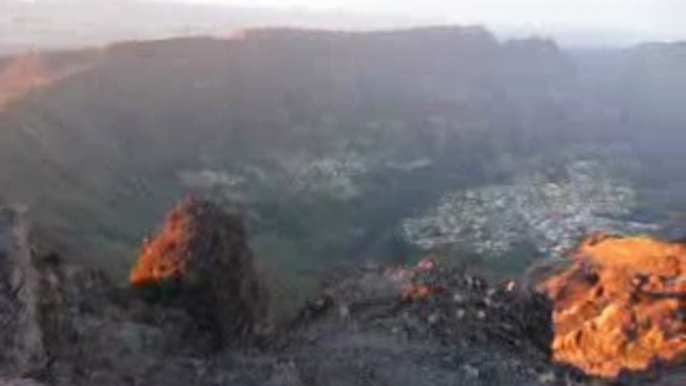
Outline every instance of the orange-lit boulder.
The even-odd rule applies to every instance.
[[[570,267],[546,280],[541,286],[553,300],[554,310],[555,338],[553,344],[554,358],[558,361],[574,365],[591,374],[614,378],[623,370],[639,371],[649,368],[655,361],[674,362],[686,355],[686,244],[660,242],[647,237],[620,238],[597,235],[586,240],[579,248]]]
[[[143,290],[153,300],[186,309],[202,329],[209,330],[217,334],[218,340],[223,343],[244,337],[251,330],[260,307],[260,292],[252,254],[246,243],[246,237],[242,221],[239,217],[227,213],[220,207],[210,202],[188,198],[171,211],[159,233],[144,244],[137,263],[131,271],[130,280],[132,287]]]

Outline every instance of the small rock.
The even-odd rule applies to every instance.
[[[466,311],[463,309],[458,309],[456,312],[456,317],[459,319],[463,319],[465,317]]]
[[[544,384],[551,384],[555,382],[556,380],[556,376],[554,372],[549,372],[547,373],[541,374],[539,377],[539,382],[543,383]]]
[[[515,281],[509,281],[506,287],[506,290],[509,292],[514,292],[517,286]]]
[[[466,364],[462,366],[462,368],[467,375],[471,378],[479,378],[480,374],[479,370],[476,368],[468,364]]]
[[[341,305],[339,308],[339,316],[342,318],[347,318],[350,314],[350,310],[348,306],[346,305]]]

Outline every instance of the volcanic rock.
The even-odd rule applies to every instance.
[[[5,207],[0,207],[0,348],[0,376],[7,374],[14,375],[31,373],[42,367],[46,360],[43,344],[42,332],[38,323],[39,306],[37,296],[40,278],[38,272],[32,264],[32,257],[28,242],[27,233],[21,212],[13,208]]]
[[[447,345],[476,344],[496,347],[500,350],[516,350],[527,355],[546,359],[550,354],[549,345],[553,338],[552,305],[544,295],[527,288],[515,288],[511,282],[500,286],[493,286],[481,277],[469,274],[458,268],[442,266],[421,262],[412,272],[404,294],[403,321],[416,320],[415,326],[422,326],[411,333],[421,336],[437,338]]]
[[[572,266],[544,281],[542,287],[550,296],[554,304],[555,339],[553,343],[554,359],[577,366],[590,374],[608,377],[617,377],[624,370],[633,371],[645,370],[658,362],[671,363],[683,359],[686,355],[686,244],[662,242],[645,237],[623,238],[596,235],[586,240],[572,258]]]
[[[192,316],[200,329],[210,331],[215,335],[216,341],[225,344],[242,340],[250,333],[261,310],[261,296],[252,253],[246,242],[246,235],[241,218],[226,212],[214,203],[189,198],[182,202],[170,212],[160,231],[142,247],[138,261],[130,275],[131,286],[143,291],[154,301],[184,309]]]
[[[550,346],[553,338],[550,302],[547,296],[508,284],[496,286],[459,268],[423,261],[414,267],[387,267],[371,264],[339,270],[325,286],[322,300],[311,303],[282,351],[293,363],[305,385],[354,385],[383,384],[403,386],[432,385],[514,386],[519,385],[582,385],[580,372],[553,364],[550,360]]]
[[[588,380],[575,370],[552,362],[553,321],[558,333],[578,319],[564,319],[581,309],[570,302],[571,295],[586,295],[584,304],[601,296],[611,305],[613,290],[635,289],[624,305],[641,305],[636,315],[654,318],[653,325],[662,328],[675,319],[661,314],[676,291],[681,289],[678,276],[665,274],[679,269],[683,246],[640,240],[627,245],[632,251],[660,247],[637,277],[624,286],[599,291],[596,286],[608,277],[623,278],[625,273],[634,273],[635,256],[618,258],[612,239],[600,239],[581,247],[586,254],[546,287],[555,303],[555,320],[551,319],[551,300],[519,283],[492,284],[460,269],[423,261],[415,267],[390,268],[375,264],[339,270],[325,286],[321,297],[309,302],[291,325],[276,327],[264,345],[205,352],[205,342],[217,340],[219,323],[238,321],[239,330],[248,331],[260,312],[249,300],[260,300],[259,290],[254,298],[235,291],[228,306],[234,313],[222,315],[219,291],[234,287],[217,285],[221,271],[213,278],[208,266],[224,269],[230,264],[245,263],[223,273],[227,280],[238,280],[242,271],[253,284],[256,280],[239,221],[211,204],[188,199],[173,212],[159,235],[143,249],[149,259],[139,261],[132,277],[136,290],[115,288],[101,272],[68,264],[56,255],[41,256],[31,250],[20,215],[14,210],[0,210],[0,338],[0,385],[109,386],[122,385],[179,386],[196,385],[351,386],[381,384],[402,386],[435,385],[503,386],[588,385]],[[682,385],[683,371],[665,375],[628,378],[626,385]],[[671,344],[681,342],[677,323],[671,335],[648,332]],[[131,294],[145,290],[156,298],[152,305]],[[603,340],[582,324],[582,339]],[[594,251],[603,256],[610,250],[616,253],[606,260],[594,259]],[[196,309],[188,303],[193,299],[207,308]],[[577,282],[585,283],[580,290],[567,290]],[[608,276],[599,266],[620,272]],[[167,255],[151,254],[159,250],[173,251]],[[247,282],[239,281],[233,284],[241,288]],[[253,310],[245,315],[240,307]],[[645,325],[635,329],[643,334]],[[588,358],[597,358],[591,349]],[[583,363],[567,362],[582,367]]]
[[[184,339],[178,337],[190,329],[185,327],[193,322],[184,313],[171,310],[158,310],[152,319],[144,320],[136,310],[143,308],[127,291],[116,288],[100,271],[66,264],[55,254],[40,256],[30,247],[28,227],[21,212],[15,208],[0,207],[0,386],[30,386],[34,385],[73,386],[141,384],[154,385],[188,385],[189,381],[203,383],[195,368],[188,366],[186,352],[196,351],[189,343],[198,338],[197,334]],[[178,341],[188,346],[179,346]]]

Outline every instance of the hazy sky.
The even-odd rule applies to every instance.
[[[669,40],[686,39],[686,0],[180,0],[192,3],[203,3],[211,2],[232,5],[274,7],[287,8],[291,7],[332,10],[345,10],[360,13],[390,14],[420,21],[428,20],[458,23],[476,23],[522,30],[592,33],[602,32],[608,34],[616,33],[630,37],[634,34],[637,39],[654,39]]]
[[[110,4],[125,4],[132,1],[155,2],[180,2],[194,4],[210,3],[246,7],[261,7],[274,9],[291,8],[301,10],[324,11],[321,18],[328,23],[313,25],[334,26],[331,28],[390,28],[439,24],[462,25],[484,25],[501,37],[525,37],[536,35],[555,38],[562,45],[625,45],[648,41],[665,41],[686,40],[686,0],[79,0],[83,2],[97,2],[106,1]],[[318,20],[317,16],[302,12],[288,13],[283,15],[300,15],[293,18],[295,27],[304,20]],[[46,3],[61,3],[69,0],[22,0],[27,2]],[[17,0],[0,0],[0,8],[3,2]]]

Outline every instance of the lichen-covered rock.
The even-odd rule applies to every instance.
[[[260,311],[261,296],[252,253],[246,242],[246,236],[242,220],[210,202],[193,199],[186,199],[170,212],[161,230],[143,246],[137,263],[131,272],[130,279],[132,286],[145,292],[152,300],[184,309],[194,318],[199,328],[214,332],[217,343],[224,344],[240,341],[250,333]]]

